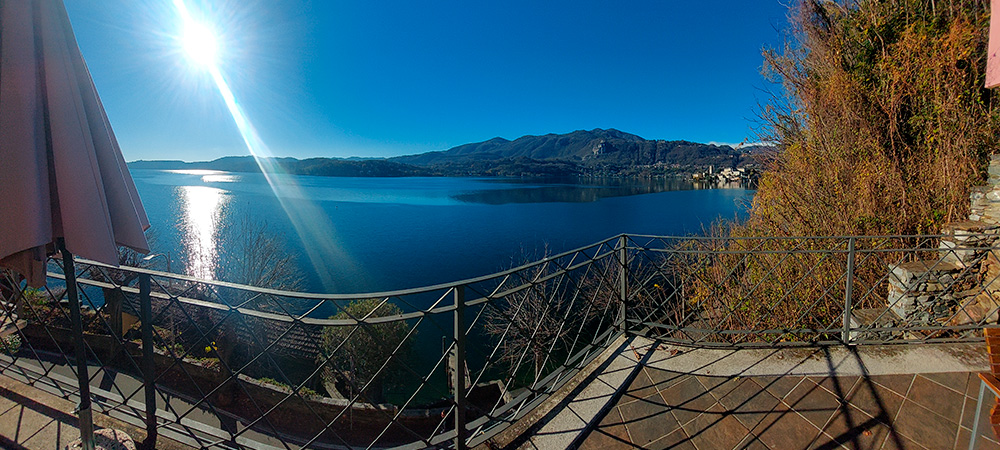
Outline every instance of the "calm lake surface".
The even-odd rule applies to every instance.
[[[131,170],[132,175],[152,226],[154,252],[170,253],[173,271],[205,278],[223,278],[221,255],[235,238],[231,225],[245,217],[264,222],[306,277],[306,290],[314,292],[351,293],[393,290],[448,282],[495,272],[540,256],[547,250],[554,253],[576,248],[622,233],[685,235],[698,233],[716,219],[742,217],[755,191],[743,189],[694,189],[690,183],[674,180],[540,180],[460,178],[346,178],[281,175],[272,177],[271,183],[261,174],[203,171]]]

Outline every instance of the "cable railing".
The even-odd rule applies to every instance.
[[[240,285],[139,268],[115,267],[87,260],[50,260],[47,287],[33,290],[7,274],[0,284],[0,370],[8,376],[72,400],[91,399],[94,409],[145,428],[151,446],[159,434],[200,448],[468,448],[496,439],[503,430],[534,411],[627,332],[664,342],[698,347],[735,347],[908,343],[981,340],[976,329],[996,324],[1000,302],[1000,261],[995,233],[929,236],[859,236],[787,238],[702,238],[622,235],[487,276],[414,289],[362,294],[314,294]]]

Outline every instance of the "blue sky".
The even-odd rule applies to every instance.
[[[301,157],[391,156],[437,150],[499,136],[511,139],[527,134],[564,133],[579,129],[615,128],[647,138],[736,143],[753,136],[755,110],[774,88],[760,76],[761,48],[780,46],[788,8],[777,1],[516,1],[491,2],[431,1],[223,0],[186,2],[190,11],[214,29],[220,42],[220,68],[256,129],[275,155]],[[205,160],[248,153],[228,111],[207,73],[186,59],[177,40],[182,24],[171,0],[64,0],[81,48],[127,160],[148,159]]]

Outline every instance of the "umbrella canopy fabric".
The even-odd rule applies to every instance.
[[[77,43],[62,0],[17,0],[0,2],[0,265],[19,271],[33,287],[43,285],[45,280],[44,264],[46,255],[54,251],[56,239],[63,238],[68,252],[112,265],[118,265],[118,246],[123,245],[141,252],[149,252],[144,233],[149,223],[111,127]]]

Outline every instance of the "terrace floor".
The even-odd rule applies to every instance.
[[[523,433],[506,448],[551,449],[571,448],[607,450],[630,448],[659,449],[967,449],[980,382],[975,373],[987,369],[984,346],[971,344],[809,348],[776,350],[699,350],[659,345],[639,337],[617,342],[591,377],[567,393],[539,423]],[[32,389],[0,375],[0,448],[61,448],[78,435],[71,405],[60,398],[29,393]],[[991,399],[988,393],[981,418],[979,449],[1000,449],[986,418]],[[121,426],[118,422],[99,417],[98,426]],[[123,428],[140,441],[142,430]],[[158,444],[174,448],[184,447],[163,439]]]
[[[932,345],[855,348],[809,348],[786,350],[696,350],[659,345],[638,338],[622,344],[597,375],[575,391],[556,408],[544,424],[535,428],[518,446],[538,449],[574,447],[604,450],[624,448],[671,449],[967,449],[980,385],[975,372],[987,370],[984,346],[975,345]],[[986,418],[993,398],[987,390],[980,427],[979,449],[1000,449]]]
[[[22,383],[4,375],[0,375],[0,449],[57,450],[67,449],[70,444],[79,439],[80,435],[74,403]],[[141,442],[146,436],[143,430],[100,413],[94,413],[94,429],[109,428],[117,429],[125,432],[137,442]],[[195,450],[180,443],[161,437],[157,442],[157,450]]]
[[[978,377],[966,372],[831,377],[805,376],[728,378],[690,375],[644,367],[628,391],[585,438],[580,449],[639,448],[716,449],[720,448],[775,449],[815,448],[926,449],[967,448],[978,392]],[[1000,449],[990,429],[983,424],[979,448]]]

